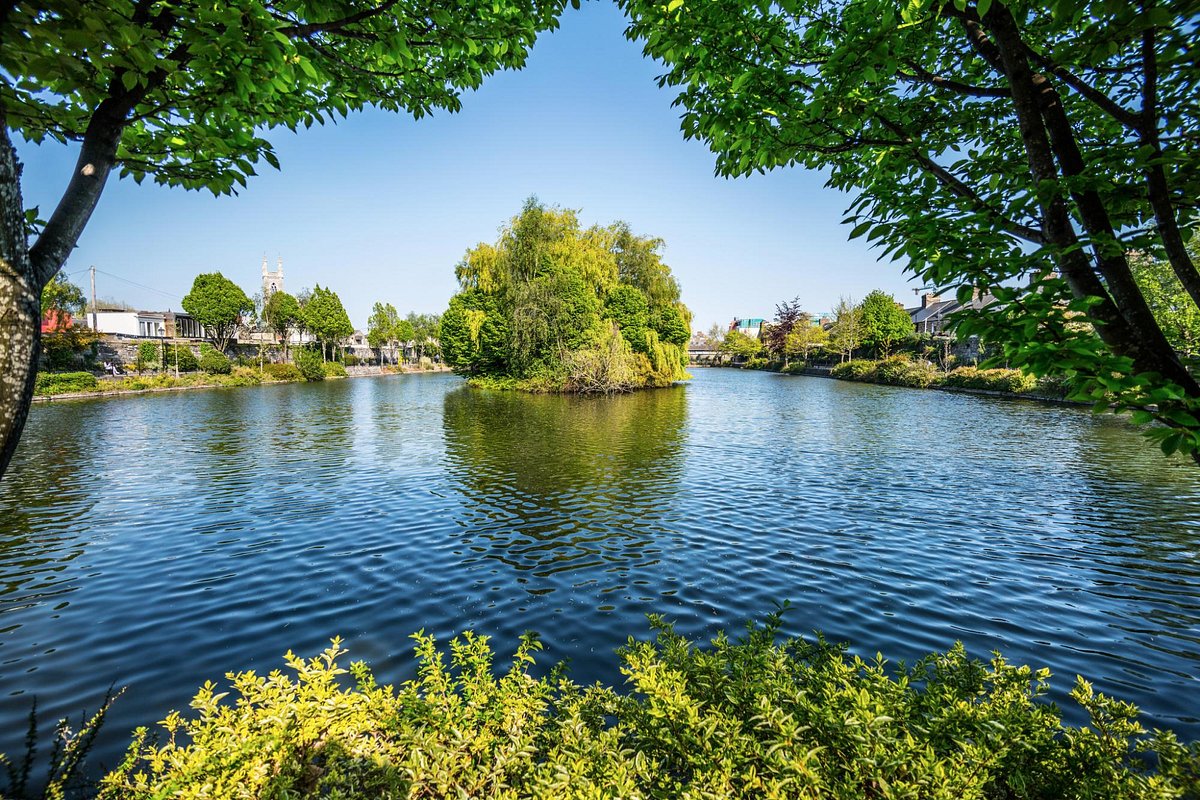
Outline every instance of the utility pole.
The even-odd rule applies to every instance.
[[[92,311],[92,327],[93,333],[98,333],[97,310],[95,282],[95,277],[96,269],[94,265],[90,266],[91,287]]]

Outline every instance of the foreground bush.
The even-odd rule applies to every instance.
[[[168,714],[159,743],[139,728],[124,762],[102,780],[101,798],[621,797],[976,798],[1194,798],[1200,789],[1200,745],[1182,746],[1171,733],[1147,734],[1136,721],[1136,709],[1098,694],[1080,678],[1071,696],[1091,717],[1088,727],[1064,726],[1057,708],[1043,699],[1049,672],[1010,665],[997,655],[987,664],[968,659],[961,645],[904,669],[854,657],[822,640],[778,640],[779,618],[774,616],[737,642],[720,635],[707,648],[696,647],[655,619],[656,640],[630,643],[620,652],[629,692],[575,685],[556,669],[540,680],[530,674],[538,641],[527,634],[507,671],[497,677],[486,638],[467,633],[451,642],[448,659],[429,636],[416,634],[417,678],[398,687],[380,686],[362,663],[341,668],[339,641],[314,660],[287,655],[288,672],[229,674],[230,696],[209,682],[198,692],[189,715]]]
[[[76,372],[58,373],[38,372],[35,384],[35,394],[44,396],[68,393],[92,391],[96,389],[98,384],[96,376],[88,372]]]

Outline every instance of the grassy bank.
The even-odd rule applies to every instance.
[[[397,687],[380,686],[361,662],[344,667],[339,642],[310,660],[286,655],[287,671],[229,674],[230,687],[205,684],[185,714],[170,713],[155,734],[138,729],[125,761],[101,780],[101,798],[471,797],[488,798],[759,798],[1186,798],[1200,793],[1200,744],[1183,745],[1169,732],[1148,733],[1138,722],[1136,708],[1101,695],[1080,678],[1070,696],[1091,721],[1084,727],[1064,724],[1059,708],[1045,699],[1049,671],[1011,665],[998,655],[986,663],[969,659],[960,645],[906,667],[862,660],[820,639],[780,639],[777,615],[736,642],[722,635],[698,647],[655,619],[656,639],[630,643],[618,653],[627,683],[622,690],[575,684],[559,669],[534,678],[537,638],[527,634],[507,671],[496,670],[486,637],[465,634],[440,651],[431,637],[416,634],[417,677]]]
[[[198,388],[256,386],[261,384],[303,382],[307,378],[292,364],[267,364],[262,368],[234,367],[227,374],[198,372],[183,373],[178,376],[168,373],[128,376],[116,379],[102,379],[89,372],[57,373],[39,373],[35,387],[35,397],[46,398],[113,394]],[[327,363],[321,367],[319,380],[347,378],[346,368],[339,363]]]

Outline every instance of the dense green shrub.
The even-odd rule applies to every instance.
[[[166,350],[166,358],[165,369],[174,370],[177,365],[180,372],[193,372],[199,369],[199,361],[189,346],[183,345],[169,345]]]
[[[787,374],[801,374],[808,368],[808,364],[803,361],[796,361],[788,364],[781,368],[780,372]]]
[[[345,366],[350,367],[365,364],[369,364],[371,363],[370,359],[362,358],[352,353],[347,353],[344,358],[344,362]]]
[[[252,367],[234,367],[231,375],[221,376],[217,375],[211,376],[216,385],[227,386],[254,386],[262,384],[262,377],[260,373],[259,367],[256,365]]]
[[[865,360],[852,360],[836,365],[830,372],[833,377],[846,380],[859,381],[871,380],[875,368],[876,362]]]
[[[96,376],[87,372],[73,372],[61,373],[39,372],[36,378],[35,389],[35,394],[45,396],[70,393],[93,391],[99,386]]]
[[[262,370],[266,379],[274,381],[297,382],[305,379],[298,368],[293,364],[283,364],[270,363],[263,365]]]
[[[205,352],[203,352],[199,360],[199,365],[202,370],[210,375],[229,374],[232,370],[232,365],[229,359],[222,353],[214,349],[210,349]]]
[[[210,682],[199,691],[187,716],[172,711],[161,724],[166,734],[156,741],[145,728],[137,730],[125,761],[103,779],[100,798],[469,797],[796,798],[1160,798],[1194,796],[1200,784],[1200,745],[1183,746],[1169,733],[1147,734],[1136,721],[1136,708],[1098,694],[1080,678],[1071,696],[1091,717],[1087,727],[1063,725],[1058,707],[1044,699],[1049,673],[1011,665],[996,655],[988,664],[970,660],[960,645],[903,669],[878,659],[866,662],[818,638],[779,641],[777,615],[736,642],[721,634],[707,647],[696,647],[656,619],[657,639],[630,643],[620,652],[628,691],[578,686],[557,669],[541,679],[531,676],[537,639],[526,634],[509,669],[497,676],[486,637],[465,634],[451,642],[448,659],[428,635],[416,635],[417,677],[397,687],[380,686],[361,662],[342,668],[339,640],[318,658],[285,657],[290,672],[231,674],[230,698]]]
[[[134,361],[134,366],[136,370],[140,371],[157,367],[159,365],[160,353],[160,348],[158,343],[146,341],[139,343]]]
[[[764,357],[752,357],[745,362],[742,366],[745,369],[759,370],[766,369],[769,363],[768,359]]]
[[[945,386],[997,391],[1012,393],[1028,393],[1037,387],[1037,379],[1019,370],[1013,369],[979,369],[975,367],[962,367],[949,372],[944,379]]]
[[[921,388],[927,388],[938,381],[940,374],[932,364],[926,361],[915,361],[905,355],[897,355],[876,362],[873,375],[868,379],[881,384]]]
[[[294,351],[294,363],[304,379],[311,382],[323,381],[325,377],[322,360],[320,354],[312,349],[300,348]]]
[[[339,362],[327,362],[323,364],[324,378],[346,378],[348,375],[345,365]]]

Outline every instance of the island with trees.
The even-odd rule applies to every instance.
[[[690,336],[691,313],[680,299],[680,286],[661,257],[662,239],[634,235],[626,223],[583,229],[575,211],[547,206],[530,197],[519,214],[503,227],[496,244],[482,243],[468,251],[455,270],[460,287],[441,320],[440,338],[445,362],[478,385],[546,392],[610,393],[665,386],[687,378],[685,348]]]

